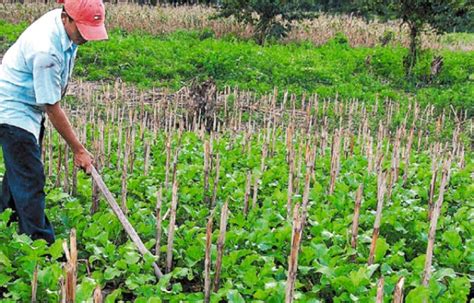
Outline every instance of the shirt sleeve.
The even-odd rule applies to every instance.
[[[48,104],[52,105],[58,102],[61,98],[61,64],[56,56],[48,53],[40,52],[33,59],[33,83],[35,96],[37,104]]]

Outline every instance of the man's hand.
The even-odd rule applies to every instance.
[[[74,154],[74,163],[77,167],[81,168],[89,175],[91,174],[92,166],[94,162],[93,156],[92,155],[87,149],[83,148]]]

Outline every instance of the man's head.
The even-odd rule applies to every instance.
[[[108,38],[104,23],[105,15],[105,9],[102,0],[67,0],[63,1],[57,1],[64,4],[62,15],[62,21],[69,37],[75,44],[79,45],[92,40],[104,40]]]

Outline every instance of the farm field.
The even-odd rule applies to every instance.
[[[402,102],[415,98],[423,105],[434,104],[440,108],[452,106],[458,109],[474,110],[474,83],[472,79],[474,71],[474,44],[471,34],[459,35],[448,34],[441,37],[423,36],[423,41],[430,39],[421,53],[411,81],[406,79],[402,60],[407,52],[405,41],[401,38],[394,38],[390,44],[383,46],[379,40],[385,33],[395,31],[393,27],[363,31],[362,25],[358,24],[359,31],[343,32],[344,26],[350,26],[348,21],[321,21],[323,28],[328,27],[334,34],[323,41],[291,40],[284,43],[271,43],[261,47],[238,30],[231,34],[215,34],[227,30],[232,32],[233,27],[222,29],[213,23],[206,23],[201,11],[182,17],[177,13],[175,28],[166,21],[156,21],[161,31],[151,28],[139,29],[145,18],[158,18],[163,12],[152,13],[148,10],[135,12],[132,8],[129,13],[112,11],[111,23],[116,27],[111,34],[112,43],[104,42],[90,43],[81,47],[75,69],[76,76],[89,81],[113,81],[118,78],[127,83],[132,83],[145,90],[155,87],[176,91],[183,87],[212,78],[221,90],[228,86],[265,94],[277,87],[281,91],[287,90],[299,96],[315,93],[322,97],[349,99],[355,98],[367,102],[373,102],[376,98],[398,100]],[[38,15],[45,9],[20,13],[7,6],[4,20],[0,22],[0,53],[4,52],[26,27],[29,14]],[[432,61],[441,56],[444,64],[436,77],[431,74]],[[465,43],[453,48],[434,41],[452,41],[451,45],[458,45],[460,40]],[[188,20],[202,20],[194,24]],[[395,37],[403,37],[402,33],[396,33]],[[307,33],[306,38],[310,39],[314,36]],[[136,17],[129,17],[133,13],[137,13]]]
[[[168,256],[173,257],[168,273],[157,282],[151,267],[152,256],[142,259],[103,200],[92,191],[90,179],[72,168],[69,153],[53,132],[49,132],[45,142],[45,160],[49,183],[47,215],[54,224],[59,237],[67,240],[69,229],[76,228],[79,254],[77,300],[90,299],[97,284],[103,289],[107,303],[116,300],[144,302],[167,301],[199,301],[203,299],[205,249],[207,220],[214,209],[211,247],[212,277],[214,277],[221,210],[226,202],[229,210],[222,260],[221,281],[211,301],[243,302],[247,301],[280,302],[284,300],[293,224],[294,205],[306,205],[308,219],[302,231],[295,294],[298,302],[353,301],[369,302],[376,296],[378,278],[384,276],[384,296],[389,301],[399,278],[405,277],[406,302],[418,302],[426,297],[435,302],[465,302],[469,292],[472,266],[472,174],[474,165],[468,143],[473,121],[449,114],[436,115],[432,107],[424,108],[414,104],[403,107],[395,103],[366,104],[358,102],[345,103],[308,97],[303,108],[292,104],[296,99],[287,98],[287,111],[276,105],[272,96],[259,100],[248,94],[230,90],[216,98],[216,126],[221,132],[206,133],[205,127],[215,127],[204,121],[202,125],[193,111],[191,92],[176,95],[174,99],[147,96],[115,86],[96,93],[86,84],[82,84],[81,93],[71,104],[70,112],[77,112],[75,123],[81,136],[94,151],[104,178],[149,250],[156,255],[156,215],[157,193],[162,192],[159,266],[166,270]],[[38,297],[53,302],[58,301],[61,270],[62,239],[48,249],[43,241],[31,242],[28,237],[15,234],[16,224],[7,227],[9,212],[4,212],[2,218],[2,245],[2,290],[7,302],[28,300],[33,269],[38,266]],[[433,211],[440,211],[434,248],[432,275],[427,289],[421,287],[430,225],[428,217],[430,206]],[[368,264],[377,210],[380,216],[371,265]],[[359,230],[351,235],[356,201],[360,202]],[[176,230],[170,231],[169,220],[176,222]],[[167,252],[169,241],[173,238],[171,254]],[[174,195],[176,212],[170,211]]]
[[[42,149],[47,183],[46,213],[58,236],[53,246],[17,233],[18,223],[10,223],[11,211],[0,213],[0,302],[59,302],[72,292],[76,302],[372,302],[468,302],[472,297],[474,262],[474,171],[473,147],[474,52],[438,44],[426,50],[416,70],[415,84],[404,79],[402,59],[406,51],[403,38],[386,46],[371,44],[377,36],[357,45],[357,36],[337,34],[321,44],[296,40],[259,46],[245,38],[245,29],[225,25],[244,36],[220,34],[218,22],[205,29],[195,25],[177,31],[140,33],[130,24],[131,31],[114,29],[108,42],[87,44],[80,48],[74,80],[63,104],[80,139],[94,155],[99,173],[149,251],[142,257],[109,207],[96,182],[73,166],[71,151],[50,124],[47,128]],[[14,41],[28,23],[15,23],[7,17],[0,21],[0,55]],[[26,21],[48,7],[39,5],[11,10]],[[429,79],[431,60],[441,53],[445,65],[435,79]],[[126,26],[118,11],[112,11],[118,26]],[[162,275],[152,269],[155,262]],[[5,171],[1,160],[0,177]]]

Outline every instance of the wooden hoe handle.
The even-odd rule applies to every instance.
[[[106,199],[107,202],[112,209],[114,213],[117,217],[125,230],[142,255],[143,257],[147,252],[149,253],[148,249],[144,245],[142,241],[133,227],[130,223],[120,207],[115,200],[112,194],[106,185],[94,166],[93,165],[91,172],[92,177],[95,182]],[[156,277],[160,279],[163,275],[160,269],[157,264],[153,261],[153,266]]]

